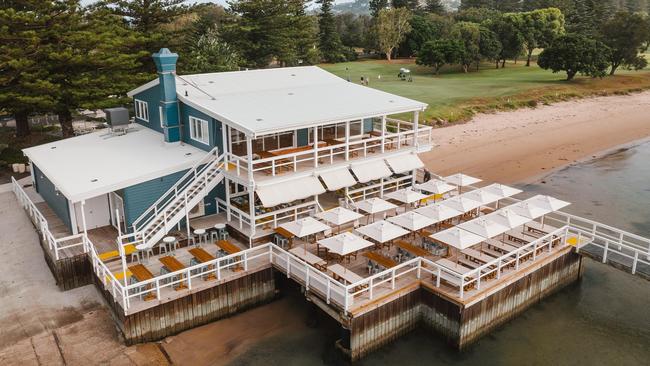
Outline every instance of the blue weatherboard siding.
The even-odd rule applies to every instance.
[[[54,185],[40,170],[36,165],[32,165],[36,182],[37,191],[43,198],[54,212],[64,223],[72,233],[72,227],[70,217],[69,207],[67,198],[61,193],[57,193]]]
[[[158,85],[134,95],[134,99],[141,100],[147,102],[148,106],[149,118],[149,123],[136,117],[135,120],[138,123],[142,125],[155,130],[161,133],[165,133],[161,127],[160,122],[159,107],[158,109],[160,98],[161,100],[160,86]]]
[[[218,146],[220,154],[223,152],[222,131],[222,123],[203,113],[181,102],[180,106],[182,125],[182,141],[193,146],[206,151],[210,151],[213,147]],[[209,128],[209,146],[201,142],[191,139],[190,134],[189,118],[193,117],[209,121],[208,122]]]

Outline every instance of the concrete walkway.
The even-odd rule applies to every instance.
[[[35,229],[11,192],[0,194],[0,250],[3,255],[0,269],[0,365],[92,365],[96,364],[129,365],[169,364],[157,344],[148,344],[127,348],[118,337],[118,333],[102,298],[92,285],[64,292],[59,290],[45,262]]]

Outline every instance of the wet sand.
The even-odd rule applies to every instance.
[[[569,164],[601,155],[609,150],[650,137],[650,91],[631,95],[593,98],[561,103],[529,109],[478,115],[468,123],[435,129],[433,133],[434,141],[440,145],[428,153],[420,155],[429,170],[440,175],[445,175],[461,172],[482,178],[487,181],[496,181],[504,183],[527,183]]]

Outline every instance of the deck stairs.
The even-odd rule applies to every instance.
[[[224,166],[224,155],[218,155],[218,148],[214,149],[198,162],[164,194],[134,221],[132,227],[132,232],[121,235],[119,239],[122,244],[128,243],[150,247],[158,242],[184,218],[188,215],[191,210],[201,202],[224,178],[222,170]]]

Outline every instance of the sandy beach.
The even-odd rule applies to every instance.
[[[100,296],[89,286],[65,294],[58,292],[40,253],[36,236],[26,216],[10,213],[19,210],[11,192],[0,194],[4,214],[16,219],[8,220],[3,216],[5,228],[26,227],[3,239],[2,246],[12,247],[17,243],[21,244],[20,260],[6,259],[11,263],[23,263],[30,259],[30,265],[7,268],[3,273],[3,292],[21,294],[17,301],[6,301],[0,308],[3,341],[0,345],[0,361],[4,364],[83,364],[104,362],[114,364],[163,364],[183,362],[194,366],[226,364],[260,342],[276,335],[305,328],[307,315],[304,306],[297,307],[290,300],[284,299],[262,307],[170,337],[158,343],[126,347],[120,340]],[[434,130],[434,139],[440,145],[421,157],[432,172],[443,175],[461,171],[491,181],[510,183],[528,182],[574,162],[591,158],[614,148],[650,137],[650,92],[631,95],[595,98],[502,113],[479,115],[470,122]],[[75,316],[63,317],[60,308]],[[41,294],[43,298],[35,298],[34,293]]]
[[[529,109],[478,115],[470,122],[437,129],[433,131],[434,141],[440,145],[428,153],[420,155],[429,170],[437,174],[444,175],[462,172],[482,178],[487,181],[498,181],[504,183],[517,183],[530,182],[557,169],[581,160],[593,158],[615,148],[650,137],[650,91],[636,94],[594,98],[561,103]]]

